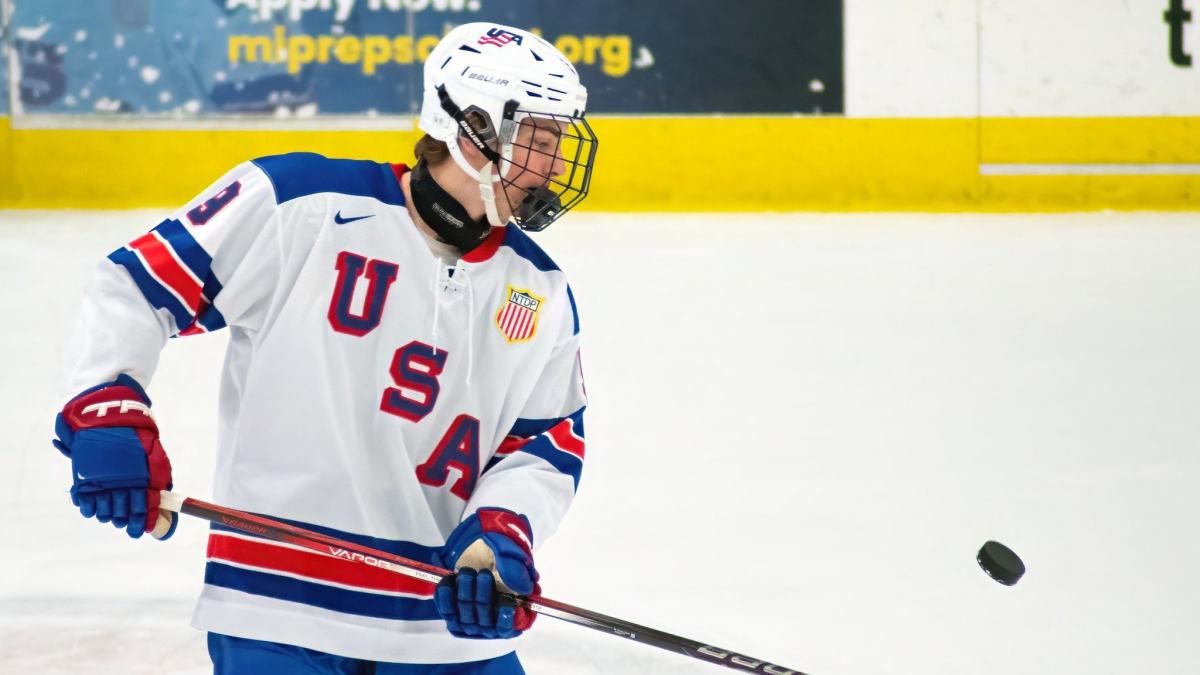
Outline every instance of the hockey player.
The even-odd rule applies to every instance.
[[[68,401],[57,419],[55,445],[72,460],[71,498],[81,513],[140,537],[157,523],[159,490],[171,488],[171,470],[146,390],[167,338],[229,328],[229,344],[221,383],[215,501],[457,571],[438,587],[213,525],[209,538],[205,582],[192,623],[206,632],[216,672],[522,673],[511,639],[530,627],[534,615],[499,598],[500,589],[528,595],[539,587],[532,551],[557,528],[575,493],[582,470],[584,390],[578,355],[579,314],[562,271],[523,231],[544,229],[587,194],[597,141],[584,117],[586,93],[574,68],[551,44],[523,30],[490,24],[467,24],[448,33],[425,63],[417,163],[412,167],[294,154],[256,159],[234,169],[153,230],[107,256],[86,296],[68,370]]]

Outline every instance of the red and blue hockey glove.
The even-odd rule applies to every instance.
[[[53,441],[54,446],[71,459],[74,483],[70,491],[72,501],[86,519],[94,517],[102,523],[111,523],[134,538],[154,529],[159,517],[159,492],[172,487],[171,465],[159,441],[157,425],[150,412],[150,400],[142,388],[132,377],[122,374],[114,381],[91,388],[72,399],[57,417],[55,427],[58,438]],[[170,528],[158,538],[167,539],[174,531],[176,522],[171,514]]]
[[[532,531],[527,518],[507,510],[495,508],[482,508],[462,522],[451,534],[440,554],[440,564],[455,571],[439,583],[434,594],[435,604],[451,633],[460,637],[487,639],[514,638],[530,627],[536,617],[535,613],[505,597],[502,593],[525,595],[540,594],[539,576],[534,566],[532,552]]]

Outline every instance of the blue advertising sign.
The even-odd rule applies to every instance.
[[[0,117],[8,114],[10,90],[8,84],[8,50],[3,47],[6,43],[7,31],[7,25],[0,23]]]
[[[17,87],[22,112],[50,114],[253,115],[285,117],[403,115],[415,113],[420,102],[421,64],[438,40],[451,26],[471,21],[491,21],[533,29],[555,45],[578,67],[589,90],[589,112],[646,114],[711,113],[841,113],[843,109],[842,0],[745,0],[732,6],[727,0],[643,2],[636,0],[578,0],[569,4],[547,0],[36,0],[11,0],[14,11],[9,44],[21,72]]]

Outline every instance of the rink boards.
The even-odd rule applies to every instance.
[[[967,209],[992,211],[1151,210],[1193,210],[1200,185],[1200,117],[892,118],[772,116],[598,117],[592,122],[600,138],[598,164],[587,209],[603,211],[951,211]],[[141,127],[109,126],[92,120],[74,128],[0,117],[0,208],[72,208],[101,209],[174,205],[187,199],[233,165],[258,156],[304,149],[334,156],[410,162],[417,133],[406,117],[390,122],[320,120],[300,125],[226,122],[215,128],[140,122]]]

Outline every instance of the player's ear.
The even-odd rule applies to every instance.
[[[479,170],[489,163],[488,159],[470,140],[460,136],[457,141],[464,157],[472,167]]]

